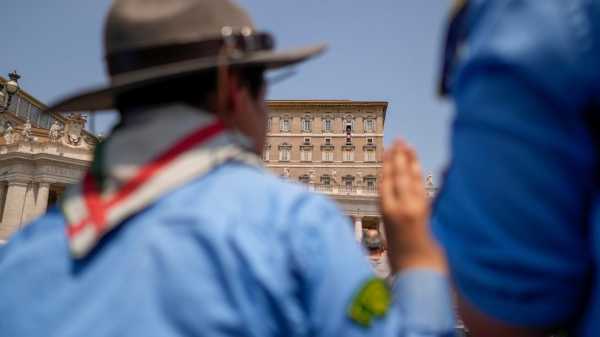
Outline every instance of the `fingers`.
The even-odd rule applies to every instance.
[[[380,201],[382,208],[384,212],[390,209],[390,207],[394,205],[396,201],[393,182],[394,178],[392,160],[392,150],[388,150],[384,152],[383,159],[382,178],[380,182],[380,186],[379,190],[380,194]]]
[[[412,147],[408,146],[406,150],[407,163],[408,169],[408,175],[410,175],[411,182],[411,193],[416,196],[419,197],[425,193],[423,182],[422,171],[420,163],[418,159],[415,151]]]
[[[382,180],[380,186],[380,190],[384,199],[381,201],[398,202],[412,194],[413,196],[416,191],[419,195],[423,187],[421,166],[414,149],[402,140],[396,140],[388,150],[384,154],[384,162],[382,172]]]
[[[408,166],[409,168],[409,172],[414,180],[422,180],[422,172],[420,162],[417,157],[416,152],[411,146],[407,146],[406,150],[406,154]]]

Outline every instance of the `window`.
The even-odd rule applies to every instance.
[[[327,175],[323,175],[325,176],[321,176],[320,181],[322,185],[326,185],[327,186],[331,185],[331,177]]]
[[[310,179],[309,175],[306,174],[301,176],[300,175],[299,180],[300,182],[305,184],[309,184],[310,183]]]
[[[285,143],[279,146],[279,161],[290,161],[291,153],[291,146],[286,143]]]
[[[263,160],[265,161],[269,161],[270,159],[270,152],[271,148],[270,145],[266,145],[263,151]]]
[[[285,148],[281,148],[279,154],[279,160],[282,161],[289,161],[290,159],[290,150]]]
[[[321,145],[322,156],[321,160],[323,161],[332,162],[334,159],[334,144],[333,146],[330,138],[325,138],[325,143]]]
[[[271,131],[272,123],[272,118],[267,118],[267,131]]]
[[[365,132],[374,132],[375,128],[375,120],[371,118],[369,118],[364,120],[364,128]]]
[[[332,130],[332,120],[328,118],[323,120],[323,131],[326,132],[331,132]]]
[[[354,131],[354,119],[351,115],[347,115],[344,122],[344,130],[349,131]]]
[[[372,192],[376,192],[376,177],[372,176],[368,176],[364,178],[364,180],[366,187],[367,191]]]
[[[308,118],[303,118],[302,121],[302,131],[305,132],[311,132],[312,120]]]
[[[365,161],[369,162],[373,162],[376,161],[376,154],[375,149],[366,149],[365,152]]]
[[[373,138],[367,138],[367,143],[369,144],[373,144]]]
[[[312,148],[301,148],[301,161],[312,161]]]
[[[329,149],[323,149],[322,154],[322,161],[332,162],[334,160],[333,149],[327,148]]]
[[[304,138],[304,143],[302,144],[306,145],[310,145],[310,138]]]
[[[354,150],[350,148],[343,150],[343,161],[354,161]]]
[[[280,131],[283,132],[289,132],[290,130],[290,121],[288,118],[284,118],[280,120]]]
[[[354,177],[349,175],[342,177],[343,188],[348,192],[351,192],[353,189],[353,185]]]

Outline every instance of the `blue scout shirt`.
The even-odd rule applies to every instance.
[[[105,236],[98,247],[82,260],[74,260],[69,251],[63,215],[55,208],[14,236],[0,251],[0,336],[192,336],[452,336],[453,321],[447,282],[443,276],[428,270],[408,270],[398,275],[393,286],[393,303],[387,313],[373,318],[368,326],[351,319],[348,313],[359,291],[373,275],[366,259],[353,237],[350,223],[332,202],[297,185],[284,182],[259,168],[229,162],[161,198]]]
[[[480,0],[469,2],[452,26],[453,36],[448,38],[451,74],[447,78],[457,111],[451,142],[452,160],[441,191],[434,207],[433,228],[447,250],[453,276],[462,294],[479,309],[496,318],[513,324],[538,327],[577,323],[580,336],[598,336],[600,332],[600,279],[598,274],[600,259],[599,185],[598,100],[600,89],[600,0]]]

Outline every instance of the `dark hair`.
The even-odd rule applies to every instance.
[[[217,80],[217,69],[191,74],[157,82],[133,89],[117,95],[115,98],[115,106],[122,114],[126,114],[128,111],[142,107],[157,105],[176,102],[183,102],[201,108],[207,108],[209,95],[216,92]],[[237,73],[241,81],[241,85],[247,87],[251,95],[257,99],[261,89],[264,85],[264,67],[256,67],[232,68],[231,71]]]

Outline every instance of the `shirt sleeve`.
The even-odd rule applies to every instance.
[[[591,49],[591,23],[581,1],[474,1],[468,17],[468,36],[455,72],[451,90],[456,103],[457,115],[453,125],[451,148],[451,163],[434,207],[433,230],[446,248],[453,277],[462,295],[488,315],[517,325],[546,326],[573,319],[583,307],[591,269],[589,240],[590,210],[595,207],[594,197],[597,184],[598,160],[594,140],[587,123],[591,86],[592,68]]]
[[[308,335],[315,336],[451,336],[454,328],[454,322],[447,281],[445,277],[433,271],[423,270],[411,270],[397,275],[391,290],[387,290],[391,296],[391,305],[383,315],[373,317],[368,324],[361,323],[354,319],[350,313],[365,286],[375,281],[385,285],[385,281],[376,279],[367,258],[353,236],[350,222],[334,205],[319,196],[306,201],[296,211],[295,218],[301,219],[300,223],[295,225],[290,238],[294,269],[298,276],[302,291],[300,296],[307,315],[309,328]]]

